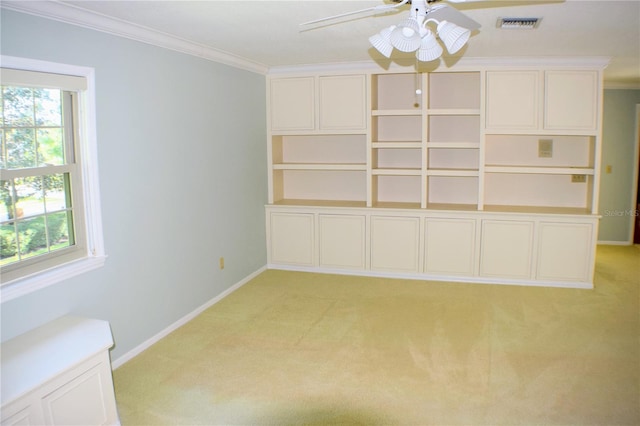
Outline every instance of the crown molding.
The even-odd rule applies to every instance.
[[[264,75],[270,70],[268,66],[233,54],[173,36],[172,35],[93,12],[82,9],[72,5],[62,3],[58,1],[8,1],[2,0],[1,7],[5,9],[33,15],[106,33],[183,53]]]
[[[388,61],[383,64],[372,59],[367,61],[294,65],[287,66],[271,67],[267,73],[271,75],[298,73],[311,73],[324,72],[328,73],[356,71],[365,72],[397,71],[437,71],[452,70],[459,71],[484,69],[517,68],[537,69],[542,68],[576,68],[580,69],[589,68],[603,70],[610,63],[610,58],[606,57],[501,57],[497,58],[481,57],[443,57],[439,63],[425,63],[416,68],[416,62],[412,60],[404,64]]]

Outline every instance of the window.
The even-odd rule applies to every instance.
[[[0,143],[0,264],[2,300],[7,300],[102,265],[104,261],[97,181],[93,111],[92,99],[93,73],[91,69],[2,56],[0,104]]]

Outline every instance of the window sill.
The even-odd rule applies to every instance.
[[[4,284],[0,290],[0,304],[33,292],[89,271],[102,267],[106,260],[106,256],[101,256],[93,256],[87,257],[56,267],[38,273],[30,276],[14,280],[8,283]]]

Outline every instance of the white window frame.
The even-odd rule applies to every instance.
[[[79,129],[77,148],[80,152],[81,163],[82,195],[84,201],[82,209],[76,213],[84,216],[84,221],[86,240],[86,254],[79,259],[58,265],[42,271],[4,283],[0,289],[0,302],[3,303],[86,272],[103,266],[106,259],[103,237],[98,170],[95,101],[95,69],[88,67],[70,65],[24,58],[0,55],[0,62],[3,68],[76,76],[86,78],[87,88],[78,93],[79,109],[78,113]]]

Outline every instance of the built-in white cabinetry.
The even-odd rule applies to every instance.
[[[425,270],[426,274],[464,276],[473,276],[476,270],[478,249],[477,244],[476,226],[477,218],[456,218],[430,217],[425,219],[425,237],[424,258]]]
[[[319,267],[344,269],[363,270],[366,268],[366,217],[363,215],[329,214],[318,214]]]
[[[497,277],[523,279],[531,278],[531,270],[533,249],[534,221],[496,220],[482,220],[480,275],[484,277]]]
[[[551,131],[558,130],[563,132],[572,131],[594,131],[598,126],[598,116],[600,93],[600,74],[598,70],[515,70],[495,71],[486,71],[486,126],[489,133],[494,130],[528,132]]]
[[[587,282],[591,279],[595,252],[590,248],[594,246],[595,232],[594,225],[590,223],[552,222],[545,221],[539,224],[538,235],[537,262],[537,279],[551,281],[566,281]]]
[[[269,140],[268,144],[269,166],[269,202],[284,204],[309,204],[338,203],[358,206],[367,204],[368,185],[367,180],[368,161],[367,138],[367,119],[368,115],[367,78],[365,74],[346,75],[318,75],[294,77],[274,77],[269,79],[267,96],[269,103]]]
[[[375,271],[390,271],[418,273],[419,269],[420,217],[380,216],[376,215],[371,217],[371,269]]]
[[[543,213],[534,214],[524,213],[449,211],[426,209],[387,209],[298,206],[267,206],[267,234],[271,243],[268,253],[268,265],[272,268],[322,272],[355,273],[366,275],[494,283],[578,287],[590,287],[593,276],[593,265],[598,218],[590,215],[574,215]]]
[[[271,78],[269,84],[268,98],[270,103],[270,130],[274,132],[325,131],[349,131],[366,129],[366,76],[362,74],[356,75],[342,75]]]
[[[607,61],[588,59],[569,61],[546,59],[534,65],[505,61],[474,66],[460,65],[421,74],[407,70],[280,74],[268,76],[268,106],[269,208],[282,207],[268,214],[270,266],[443,278],[483,282],[492,280],[577,286],[591,284],[597,224],[601,134],[602,71]]]
[[[272,130],[277,131],[310,131],[315,130],[316,101],[315,84],[315,77],[299,77],[297,78],[275,79],[270,80],[270,89],[268,92],[268,97],[270,101],[270,125]]]
[[[275,213],[269,216],[269,223],[267,227],[268,239],[270,243],[269,249],[271,260],[275,263],[289,264],[305,266],[315,266],[315,245],[314,216],[309,213],[292,213],[284,212],[282,213]]]
[[[19,336],[2,344],[2,425],[119,425],[108,350],[114,344],[108,322],[104,321],[66,316]]]

